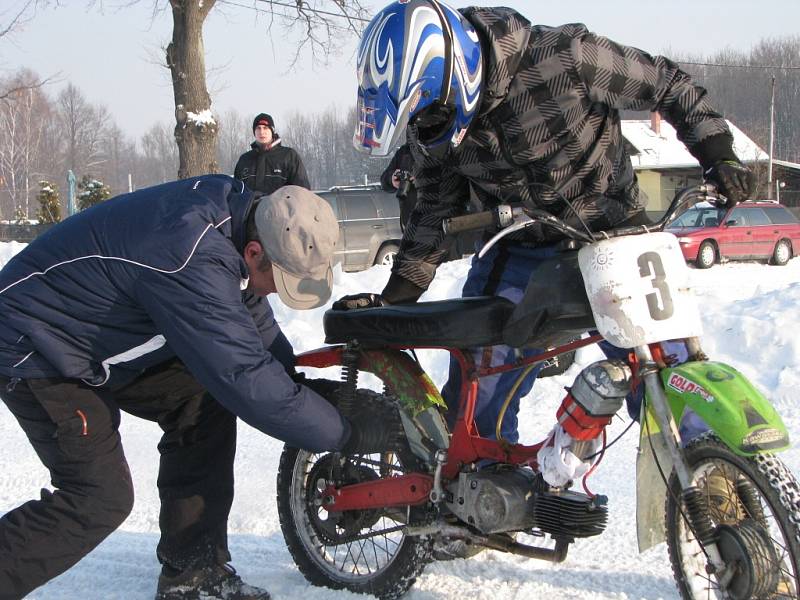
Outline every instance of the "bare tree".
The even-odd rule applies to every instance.
[[[215,0],[170,0],[173,19],[173,29],[172,40],[166,50],[166,61],[172,76],[176,124],[174,133],[179,151],[178,177],[183,178],[217,171],[215,152],[217,131],[217,125],[211,110],[211,98],[207,90],[205,56],[202,33],[203,23],[215,4]]]
[[[109,123],[105,129],[105,134],[101,140],[101,152],[105,159],[101,169],[96,170],[96,175],[107,184],[114,194],[128,192],[128,174],[132,175],[137,169],[138,163],[135,142],[129,139],[116,123]]]
[[[217,155],[220,171],[232,174],[237,160],[242,153],[248,150],[248,146],[252,139],[252,133],[250,126],[249,119],[236,110],[231,108],[221,117],[220,122]]]
[[[183,178],[218,170],[215,155],[218,127],[211,110],[211,98],[207,89],[202,30],[204,21],[216,4],[216,0],[170,0],[173,19],[173,36],[166,52],[167,64],[171,71],[175,101],[176,128],[175,133],[180,159],[178,177]],[[308,47],[314,60],[320,56],[327,57],[344,29],[358,34],[366,13],[359,0],[298,0],[289,4],[273,0],[254,1],[254,9],[268,16],[270,35],[274,24],[279,23],[284,31],[301,33],[292,65],[296,64],[302,50]]]
[[[107,109],[102,106],[95,106],[89,103],[77,87],[70,83],[57,97],[57,116],[62,129],[63,157],[64,169],[70,169],[78,176],[96,171],[105,160],[102,150],[102,141],[105,136],[105,130],[110,120]]]
[[[312,186],[319,189],[339,185],[363,184],[365,180],[376,183],[390,158],[372,158],[366,157],[355,150],[352,144],[352,140],[356,119],[355,107],[344,111],[337,107],[332,106],[322,113],[311,115],[296,113],[290,115],[281,133],[284,140],[300,154],[307,169]]]
[[[173,179],[178,165],[178,150],[174,142],[174,138],[166,124],[155,124],[141,139],[141,144],[144,155],[144,164],[142,170],[143,176],[137,180],[137,186],[142,186],[163,183]]]
[[[166,64],[170,70],[173,84],[176,123],[174,133],[179,155],[178,178],[184,178],[218,171],[216,156],[218,126],[213,114],[211,97],[207,88],[205,58],[202,29],[205,21],[211,11],[220,4],[254,10],[268,20],[267,34],[271,36],[275,27],[279,28],[283,41],[287,39],[284,34],[293,34],[296,51],[290,67],[296,64],[304,50],[308,49],[313,60],[328,57],[343,41],[343,31],[358,35],[367,18],[367,12],[360,0],[253,0],[251,6],[213,0],[168,0],[174,24],[172,38],[166,49]],[[159,18],[164,11],[164,0],[150,0],[153,18]],[[38,5],[57,5],[59,0],[31,0]],[[102,8],[103,0],[88,0],[88,4]],[[128,0],[128,6],[141,0]]]
[[[800,36],[789,36],[777,39],[764,39],[748,53],[732,50],[720,51],[706,58],[684,58],[679,59],[685,69],[708,90],[714,104],[763,148],[768,148],[771,81],[775,76],[775,155],[785,160],[800,161],[800,58]]]
[[[4,37],[13,33],[14,30],[29,18],[30,11],[36,4],[35,0],[29,0],[15,11],[12,11],[10,14],[6,12],[0,13],[0,37]]]
[[[10,37],[22,25],[33,17],[34,9],[40,4],[47,4],[44,0],[40,2],[36,0],[28,0],[15,10],[0,12],[0,38]],[[16,86],[0,90],[0,100],[3,100],[27,89],[34,89],[44,86],[51,78],[39,79],[38,77],[34,80],[28,80],[24,82],[19,82]]]
[[[38,86],[32,84],[39,79],[34,72],[23,69],[11,78],[0,82],[0,180],[11,204],[2,213],[11,214],[16,210],[30,217],[30,200],[36,192],[31,190],[31,185],[36,186],[37,182],[32,180],[43,175],[40,162],[43,152],[43,134],[49,115],[49,105]]]

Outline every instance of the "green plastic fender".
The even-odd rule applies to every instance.
[[[723,363],[708,361],[699,361],[686,363],[662,370],[661,375],[665,391],[677,424],[687,408],[692,410],[736,453],[743,456],[751,456],[759,453],[780,451],[789,447],[789,438],[787,430],[780,417],[771,404],[741,373],[732,367]]]
[[[697,413],[717,436],[736,453],[744,456],[783,450],[789,446],[788,433],[780,417],[766,398],[737,370],[722,363],[707,361],[687,363],[662,370],[661,375],[664,389],[675,421],[679,423],[688,408]],[[651,408],[648,404],[642,407],[640,418],[641,427],[639,449],[637,458],[637,532],[639,551],[642,552],[666,540],[663,513],[666,492],[661,473],[671,471],[672,461]]]

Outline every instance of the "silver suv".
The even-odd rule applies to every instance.
[[[341,262],[344,271],[357,271],[366,269],[376,264],[391,264],[398,250],[402,236],[399,203],[394,193],[384,192],[378,184],[362,186],[337,186],[324,191],[315,192],[332,206],[340,226],[339,249],[335,254],[335,262]]]

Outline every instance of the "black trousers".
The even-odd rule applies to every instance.
[[[18,599],[71,567],[95,547],[125,520],[132,508],[134,497],[131,477],[119,434],[120,410],[158,423],[164,432],[158,447],[160,454],[158,485],[161,502],[160,520],[161,536],[156,555],[162,564],[177,570],[231,559],[227,548],[227,521],[233,497],[233,467],[236,437],[236,418],[209,396],[180,361],[174,360],[148,371],[129,385],[114,391],[93,388],[73,379],[36,379],[14,382],[0,377],[0,396],[21,425],[42,463],[48,468],[54,491],[43,489],[39,499],[29,501],[0,518],[0,600]]]

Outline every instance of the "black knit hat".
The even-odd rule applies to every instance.
[[[268,114],[264,113],[259,113],[255,118],[252,127],[254,133],[256,128],[260,123],[267,126],[274,131],[275,129],[273,118]]]

